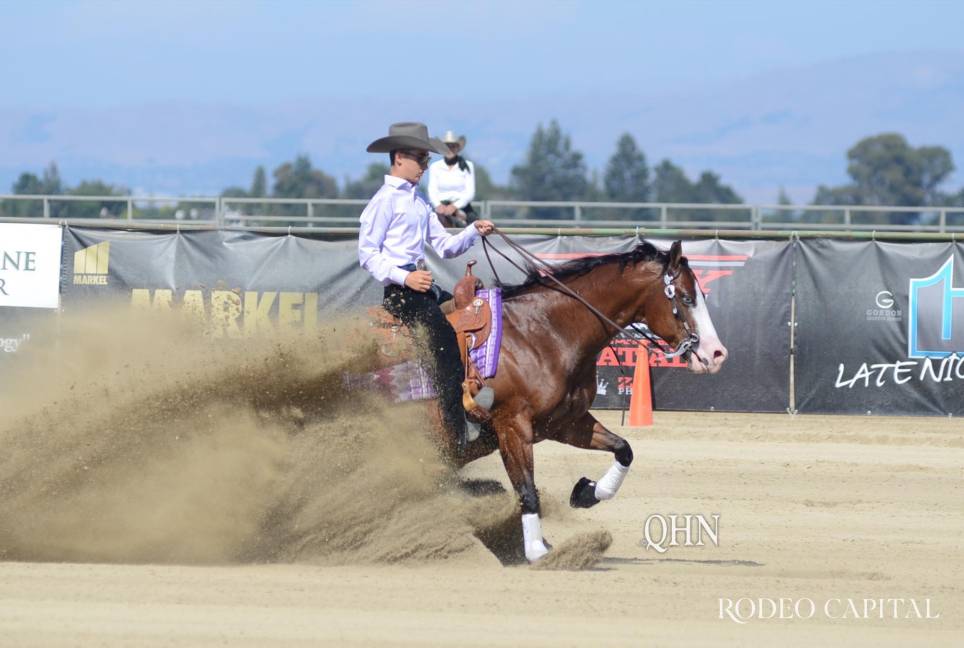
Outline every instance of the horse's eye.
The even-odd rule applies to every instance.
[[[682,298],[682,300],[683,304],[689,307],[690,307],[694,306],[695,302],[694,301],[690,296],[686,295],[685,294]]]

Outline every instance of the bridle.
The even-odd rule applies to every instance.
[[[671,301],[673,316],[680,321],[687,336],[673,351],[669,343],[651,331],[646,324],[629,323],[629,328],[664,354],[667,359],[672,359],[683,355],[684,361],[700,341],[698,334],[692,330],[684,316],[681,302],[674,283],[680,273],[671,275],[667,269],[663,272],[664,294]],[[511,249],[528,261],[543,267],[547,272],[541,275],[555,283],[560,291],[581,303],[603,322],[609,325],[617,332],[625,331],[625,327],[618,325],[575,291],[553,276],[554,268],[511,239],[498,228],[493,227],[493,232],[499,235]],[[498,286],[504,285],[497,273],[489,255],[489,247],[526,276],[530,271],[521,267],[483,237],[483,249]]]
[[[677,293],[676,287],[674,282],[681,272],[678,272],[674,275],[670,275],[667,268],[663,275],[664,285],[664,293],[672,304],[672,312],[674,316],[681,324],[687,336],[677,347],[676,351],[668,353],[664,350],[664,354],[667,359],[671,359],[680,356],[687,360],[690,352],[697,347],[700,341],[699,335],[691,329],[687,320],[682,314],[680,299]],[[694,276],[694,283],[699,291],[699,285]]]

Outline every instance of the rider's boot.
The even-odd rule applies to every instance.
[[[490,410],[494,401],[494,391],[491,387],[485,386],[475,395],[474,400],[477,405],[486,411]],[[473,442],[479,438],[481,430],[481,423],[473,421],[470,417],[466,417],[466,438],[467,442]]]

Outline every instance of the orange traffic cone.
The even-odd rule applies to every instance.
[[[637,352],[630,404],[629,426],[635,427],[653,426],[653,415],[649,360],[647,348],[642,342]]]

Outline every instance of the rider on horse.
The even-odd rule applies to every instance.
[[[453,131],[449,130],[441,139],[448,149],[443,159],[433,162],[429,169],[429,179],[427,189],[427,196],[441,222],[448,227],[462,227],[478,219],[472,207],[471,203],[475,196],[475,171],[473,163],[459,154],[464,150],[466,140],[465,136],[456,137]]]
[[[449,148],[437,138],[429,137],[427,127],[417,121],[391,124],[388,136],[376,140],[367,147],[368,152],[389,153],[391,167],[383,185],[370,200],[360,217],[359,246],[359,263],[384,285],[384,308],[410,328],[420,325],[426,329],[428,348],[434,360],[426,363],[439,398],[443,423],[454,437],[460,450],[478,434],[478,427],[467,428],[461,386],[465,373],[455,332],[439,308],[443,293],[434,283],[431,273],[425,267],[424,248],[427,243],[441,256],[447,258],[464,254],[481,235],[489,234],[495,226],[488,220],[478,220],[454,235],[447,233],[430,205],[416,188],[429,162],[431,152],[447,156]],[[483,408],[491,404],[491,390],[475,399]]]

